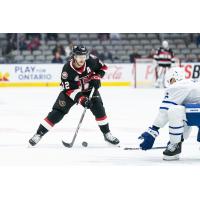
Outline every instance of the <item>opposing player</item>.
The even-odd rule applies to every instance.
[[[154,143],[155,139],[159,134],[159,129],[165,126],[168,121],[169,123],[169,138],[170,138],[165,151],[163,152],[164,160],[174,160],[179,159],[179,155],[181,152],[182,142],[187,139],[191,130],[191,126],[200,126],[200,84],[191,80],[186,80],[184,77],[184,73],[181,68],[176,67],[169,70],[166,76],[166,80],[170,86],[166,90],[164,98],[162,102],[157,116],[152,126],[138,138],[144,141],[140,144],[141,150],[146,150],[151,149]],[[199,134],[198,135],[197,141],[200,141]]]
[[[84,107],[90,109],[94,116],[104,137],[105,141],[115,145],[119,143],[119,140],[111,134],[106,114],[100,94],[98,89],[101,85],[101,79],[104,75],[106,70],[107,70],[107,66],[96,57],[88,53],[87,47],[80,45],[73,47],[72,54],[72,58],[64,65],[61,76],[61,82],[63,89],[58,96],[57,100],[53,106],[52,110],[44,120],[40,124],[36,134],[28,142],[33,146],[37,144],[46,133],[66,115],[74,104],[80,104]],[[91,91],[94,86],[95,91],[91,100],[88,98]]]
[[[160,88],[161,88],[165,87],[164,83],[166,71],[168,69],[172,66],[173,63],[175,63],[174,56],[174,54],[171,48],[169,48],[169,45],[167,41],[163,41],[162,43],[162,47],[161,47],[157,50],[155,55],[154,56],[155,62],[156,60],[156,65],[157,65],[155,69],[156,76],[156,80],[155,87]]]

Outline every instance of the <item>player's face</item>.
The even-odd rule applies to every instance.
[[[74,57],[77,65],[77,68],[79,68],[83,66],[85,62],[87,57],[85,56],[87,55],[77,55]]]

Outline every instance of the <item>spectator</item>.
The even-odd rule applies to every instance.
[[[52,52],[54,56],[56,52],[57,52],[61,53],[59,54],[65,56],[66,52],[65,54],[65,50],[63,46],[64,45],[56,45]]]
[[[200,45],[200,35],[198,35],[196,39],[196,42],[197,46]]]
[[[113,62],[113,56],[111,52],[110,53],[106,47],[104,47],[104,49],[103,53],[100,54],[99,57],[102,61],[107,60],[109,60]]]
[[[101,59],[99,56],[100,56],[98,51],[94,48],[92,48],[92,50],[90,52],[91,54],[96,56],[100,58]]]
[[[26,33],[26,39],[29,40],[33,40],[31,39],[35,38],[41,39],[41,34],[39,33]]]
[[[198,55],[197,58],[197,62],[200,62],[200,55]]]
[[[185,62],[193,62],[194,61],[192,55],[190,54],[188,55],[186,55],[186,59]]]
[[[40,41],[38,37],[33,37],[31,41],[28,45],[28,50],[33,51],[33,50],[37,50],[38,49],[40,45]]]
[[[6,35],[7,37],[7,44],[3,52],[4,55],[7,55],[11,53],[12,51],[17,49],[17,34],[13,33],[10,33]]]
[[[63,61],[61,57],[60,52],[55,52],[54,58],[52,59],[52,63],[63,63]]]
[[[98,35],[98,39],[101,41],[109,40],[110,38],[110,34],[108,33],[99,33]]]
[[[16,43],[11,40],[9,42],[8,40],[4,53],[4,55],[7,55],[11,53],[12,51],[17,49],[17,47]]]
[[[110,33],[110,39],[113,40],[120,40],[121,39],[120,34],[121,33]]]
[[[133,48],[133,53],[132,53],[129,55],[130,59],[131,64],[132,63],[135,63],[135,59],[140,58],[141,58],[141,55],[137,52],[139,51],[135,48]]]
[[[72,42],[71,41],[67,47],[66,45],[65,52],[66,57],[70,57],[71,56],[71,52],[73,47],[74,46]]]
[[[24,35],[22,35],[19,40],[19,47],[20,51],[27,50],[27,46],[26,39]]]
[[[12,51],[17,49],[16,43],[11,42],[13,41],[8,41],[6,46],[7,47],[3,48],[2,54],[4,58],[4,61],[7,63],[12,63],[14,59],[14,57],[12,53]]]
[[[46,39],[49,40],[56,40],[57,42],[58,34],[56,33],[47,33],[46,35]]]
[[[15,33],[9,33],[7,34],[6,35],[7,41],[9,41],[13,43],[16,43],[17,41],[17,34]]]

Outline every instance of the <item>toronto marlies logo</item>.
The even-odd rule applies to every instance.
[[[167,91],[164,98],[166,99],[169,98],[169,93]]]

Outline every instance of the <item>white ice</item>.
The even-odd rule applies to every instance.
[[[184,142],[180,161],[167,162],[162,160],[162,150],[136,151],[125,151],[122,147],[138,147],[138,136],[148,128],[152,123],[157,113],[158,109],[163,93],[163,89],[136,89],[128,87],[105,87],[100,89],[110,124],[110,128],[113,134],[119,138],[121,142],[121,148],[109,146],[104,140],[102,135],[90,111],[87,112],[80,129],[74,147],[70,149],[63,146],[61,142],[63,139],[70,143],[83,110],[82,106],[74,106],[61,122],[56,125],[41,141],[35,148],[28,148],[28,140],[36,131],[40,122],[51,110],[51,108],[60,90],[59,88],[0,88],[0,165],[73,165],[77,166],[84,165],[95,165],[99,166],[103,165],[125,166],[123,165],[136,166],[144,166],[148,165],[155,166],[162,165],[166,166],[195,165],[200,165],[200,156],[199,145],[196,139],[196,135],[197,129],[194,128],[189,139]],[[160,130],[160,136],[156,139],[155,146],[164,146],[168,141],[168,134],[167,127]],[[81,147],[82,141],[88,141],[88,148]]]

